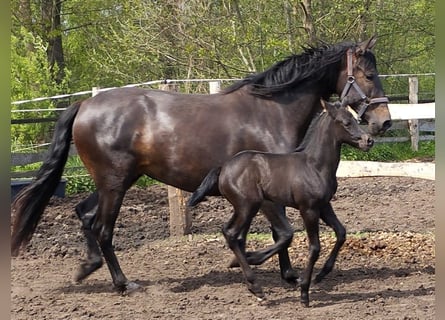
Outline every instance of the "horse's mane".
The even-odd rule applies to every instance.
[[[325,111],[321,111],[313,117],[307,130],[302,141],[301,142],[294,151],[295,152],[300,152],[305,150],[308,145],[310,141],[312,136],[317,129],[318,128],[318,124],[324,119],[325,119],[331,116],[326,112]]]
[[[223,90],[223,93],[230,93],[248,85],[248,91],[252,94],[262,96],[269,96],[293,88],[303,82],[312,81],[318,81],[321,79],[328,79],[330,83],[337,80],[332,78],[338,74],[338,70],[332,68],[338,68],[347,49],[356,46],[351,42],[344,42],[333,45],[324,45],[319,47],[305,46],[301,54],[294,54],[281,61],[279,61],[263,72],[250,75]]]

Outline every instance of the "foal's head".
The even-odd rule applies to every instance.
[[[336,135],[337,140],[341,143],[345,143],[367,152],[373,145],[374,141],[371,136],[366,133],[359,125],[359,123],[352,111],[348,107],[343,105],[340,102],[330,103],[321,99],[321,104],[330,117],[334,120],[334,129],[332,133]]]

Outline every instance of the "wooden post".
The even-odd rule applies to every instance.
[[[94,96],[98,94],[99,92],[100,87],[92,87],[92,96]]]
[[[221,82],[219,81],[210,81],[209,84],[209,90],[210,94],[216,93],[220,91]]]
[[[192,219],[191,211],[189,209],[186,205],[186,198],[189,193],[180,189],[168,185],[167,188],[168,193],[169,211],[169,216],[170,220],[169,222],[170,236],[180,236],[185,235],[191,233]],[[161,84],[160,87],[161,90],[174,91],[178,90],[177,86],[173,84]]]
[[[411,119],[413,120],[408,120],[409,129],[411,140],[411,146],[412,150],[417,151],[418,151],[419,135],[419,120],[417,119]],[[416,77],[409,77],[409,103],[416,104],[418,103],[418,78]]]

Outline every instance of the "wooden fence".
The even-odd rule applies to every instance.
[[[390,142],[411,141],[412,149],[417,150],[419,141],[434,139],[435,125],[435,103],[418,103],[417,95],[418,91],[418,81],[416,77],[409,77],[409,87],[410,91],[408,104],[388,104],[394,124],[393,129],[409,128],[409,136],[405,137],[381,137],[376,140],[378,142]],[[430,179],[434,179],[434,163],[426,169],[427,174],[423,168],[418,167],[413,170],[395,170],[394,168],[400,168],[401,164],[382,164],[372,165],[355,161],[350,163],[342,161],[337,173],[339,176],[386,175],[410,175]],[[172,187],[168,187],[168,197],[170,209],[170,235],[182,235],[190,232],[192,220],[191,215],[188,209],[185,205],[185,199],[187,195],[184,191]],[[11,166],[19,166],[39,162],[43,160],[45,156],[46,152],[31,153],[15,152],[11,154]],[[27,178],[31,178],[35,175],[36,171],[29,171],[25,172],[11,172],[11,179]],[[221,82],[206,80],[209,85],[210,94],[219,91]],[[163,84],[159,82],[162,90],[177,90],[178,88],[173,84]],[[96,94],[100,90],[97,88],[93,88],[92,95]],[[76,151],[73,145],[70,155],[75,155]],[[66,168],[65,173],[74,170],[79,168]],[[12,120],[12,124],[24,122]],[[47,120],[41,119],[33,122],[42,122]],[[54,121],[57,119],[53,117],[49,121]],[[423,132],[429,133],[425,136]]]

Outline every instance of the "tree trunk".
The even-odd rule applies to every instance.
[[[316,46],[317,44],[317,39],[315,26],[313,22],[312,7],[311,0],[303,0],[299,3],[302,9],[303,13],[303,26],[307,34],[309,44]]]
[[[369,22],[370,18],[369,19],[370,13],[370,0],[366,0],[363,5],[364,9],[359,18],[359,41],[362,41],[370,36],[370,34],[366,34],[371,32],[368,30],[369,26]]]
[[[41,9],[43,26],[42,33],[42,38],[48,42],[47,57],[52,73],[52,75],[56,83],[61,83],[65,75],[64,71],[65,65],[62,42],[61,20],[62,0],[43,0],[41,3]]]
[[[32,17],[32,13],[30,4],[30,0],[20,0],[18,4],[18,9],[17,16],[22,25],[29,31],[33,31]]]

